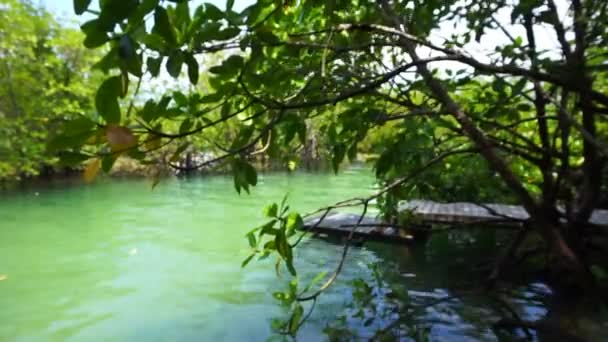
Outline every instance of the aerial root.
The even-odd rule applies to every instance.
[[[487,280],[487,287],[491,288],[495,285],[496,281],[500,278],[506,269],[512,262],[519,248],[525,240],[529,231],[524,227],[517,234],[512,242],[509,246],[505,253],[497,260],[494,267]]]

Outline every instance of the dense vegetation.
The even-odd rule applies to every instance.
[[[62,27],[49,13],[26,2],[14,0],[1,0],[0,6],[0,180],[27,178],[52,171],[57,162],[56,154],[47,152],[46,145],[48,138],[65,122],[84,114],[94,115],[93,97],[96,90],[94,84],[99,82],[101,74],[97,75],[91,71],[91,66],[99,57],[101,53],[84,48],[82,44],[83,35],[79,30]]]
[[[593,210],[599,207],[604,191],[608,102],[606,71],[608,3],[602,0],[444,1],[259,1],[239,13],[232,9],[234,1],[228,1],[224,11],[209,3],[191,9],[189,1],[133,0],[101,0],[98,9],[92,9],[90,0],[74,0],[75,12],[95,15],[82,26],[85,47],[105,53],[95,66],[107,73],[94,94],[66,93],[60,100],[83,95],[77,117],[63,125],[51,144],[66,164],[86,163],[85,178],[92,181],[100,170],[110,171],[117,157],[125,154],[148,166],[162,162],[184,171],[215,165],[231,167],[236,191],[247,190],[258,182],[254,159],[264,155],[290,168],[296,167],[301,150],[310,149],[311,140],[323,146],[335,171],[346,158],[355,160],[360,152],[371,154],[381,190],[371,197],[346,201],[339,206],[361,205],[364,215],[375,199],[388,219],[405,224],[394,209],[399,200],[419,197],[442,200],[498,201],[522,204],[530,215],[489,276],[495,282],[519,255],[535,255],[524,249],[528,241],[541,241],[535,253],[548,256],[541,265],[554,279],[595,296],[607,277],[605,232],[589,222]],[[294,278],[293,251],[299,240],[296,230],[303,218],[283,204],[266,207],[268,223],[247,235],[253,251],[251,258],[277,253]],[[282,328],[294,334],[304,318],[302,301],[315,300],[336,278],[342,266],[313,294],[301,294],[295,281],[287,293],[277,296],[292,307],[292,315]],[[142,92],[150,79],[180,79],[182,91]],[[178,163],[193,145],[199,150],[213,151],[213,158],[194,163]],[[2,103],[3,108],[13,108],[10,115],[22,113],[18,106]],[[48,113],[66,112],[53,102]],[[158,153],[169,147],[171,154],[159,159]],[[94,98],[96,113],[85,106]],[[13,148],[16,159],[27,150]],[[28,134],[39,132],[31,121]],[[17,93],[29,95],[34,86]],[[31,66],[22,56],[15,61]],[[44,136],[30,138],[38,143]]]

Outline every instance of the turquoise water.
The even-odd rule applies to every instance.
[[[102,180],[90,185],[55,183],[0,194],[0,280],[0,341],[129,341],[139,339],[149,341],[262,341],[272,336],[270,319],[285,316],[285,312],[272,297],[272,292],[285,289],[288,278],[275,275],[274,260],[250,263],[244,270],[239,266],[250,251],[244,234],[263,221],[262,210],[265,205],[279,200],[288,192],[290,206],[304,212],[347,198],[372,193],[374,184],[371,170],[351,169],[339,175],[298,173],[262,175],[251,195],[236,195],[231,178],[219,176],[164,180],[153,191],[145,180]],[[376,285],[375,310],[385,310],[393,305],[384,301],[391,292],[407,294],[408,302],[419,305],[451,295],[451,287],[474,281],[466,270],[480,253],[492,253],[498,238],[492,233],[479,235],[442,235],[433,238],[427,245],[413,248],[372,244],[352,248],[338,283],[322,296],[311,318],[298,335],[299,339],[312,341],[327,339],[322,329],[342,315],[349,316],[344,323],[364,337],[374,328],[382,327],[392,320],[376,311],[377,320],[366,325],[356,315],[353,280],[360,278],[373,285],[375,272],[381,274],[386,283]],[[491,325],[497,318],[496,312],[485,299],[473,298],[452,300],[416,311],[411,320],[412,326],[422,326],[433,340],[497,340]],[[301,245],[296,253],[297,267],[302,278],[310,278],[321,270],[331,271],[339,259],[341,245],[311,238]],[[546,312],[544,302],[529,299],[517,304],[526,319],[541,318]],[[517,293],[525,295],[547,291],[542,284],[536,284],[536,292],[529,287]]]
[[[244,233],[263,221],[262,210],[266,204],[279,200],[289,191],[291,206],[304,211],[351,196],[369,193],[373,182],[370,174],[363,171],[341,177],[332,175],[274,174],[261,176],[260,183],[249,195],[236,195],[231,177],[218,177],[164,180],[152,192],[148,181],[102,181],[85,186],[60,184],[31,189],[15,194],[4,194],[0,200],[0,274],[8,277],[0,283],[0,340],[108,340],[130,340],[138,338],[161,340],[219,339],[224,340],[263,339],[271,334],[269,320],[283,313],[270,294],[283,288],[283,282],[278,280],[272,265],[267,262],[254,262],[242,270],[239,264],[250,253]],[[317,241],[309,244],[306,254],[314,254],[299,267],[313,271],[337,259],[339,246]],[[352,254],[374,259],[368,252],[361,250]],[[322,332],[312,326],[304,330],[314,335]]]

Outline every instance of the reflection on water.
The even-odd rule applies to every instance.
[[[291,206],[303,212],[347,198],[373,192],[373,175],[366,169],[353,169],[340,175],[295,173],[263,175],[251,195],[236,195],[229,177],[211,177],[164,181],[153,192],[146,181],[107,180],[88,186],[57,184],[0,194],[0,274],[7,277],[0,282],[0,340],[223,340],[264,340],[272,335],[270,320],[285,314],[270,295],[286,286],[286,278],[276,278],[272,260],[251,263],[243,270],[239,266],[249,252],[244,233],[264,221],[260,210],[267,204],[281,199],[288,191]],[[350,330],[362,337],[370,337],[373,329],[380,329],[399,320],[404,334],[427,334],[433,340],[498,340],[492,325],[499,317],[500,310],[492,300],[482,295],[455,296],[459,290],[475,283],[478,255],[492,255],[502,237],[491,231],[469,233],[453,231],[432,237],[425,248],[375,244],[352,249],[338,283],[321,298],[314,313],[299,335],[299,340],[319,340],[328,338],[323,331],[327,325],[338,326],[341,316]],[[338,261],[341,251],[339,244],[314,239],[304,242],[296,252],[296,265],[304,282],[323,269],[331,271]],[[546,313],[549,291],[541,284],[532,284],[504,296],[524,319],[538,319]],[[355,305],[367,292],[372,293],[372,304]],[[361,309],[375,308],[356,317]],[[589,318],[589,326],[598,327],[594,320]]]

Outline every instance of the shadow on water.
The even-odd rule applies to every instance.
[[[348,280],[351,286],[346,292],[353,298],[340,319],[331,324],[330,334],[335,340],[352,339],[418,340],[445,341],[608,341],[608,321],[597,312],[581,305],[575,306],[566,298],[557,294],[541,279],[533,279],[521,284],[500,287],[488,292],[483,286],[488,266],[501,245],[508,243],[511,234],[506,231],[475,227],[464,230],[458,230],[436,233],[425,243],[408,246],[370,242],[354,248],[371,252],[378,259],[365,266],[367,273],[358,278]],[[508,321],[520,320],[538,323],[537,329],[499,326],[506,317]],[[325,243],[337,245],[343,244],[339,239],[325,238]],[[349,264],[357,263],[355,256],[350,256]]]

